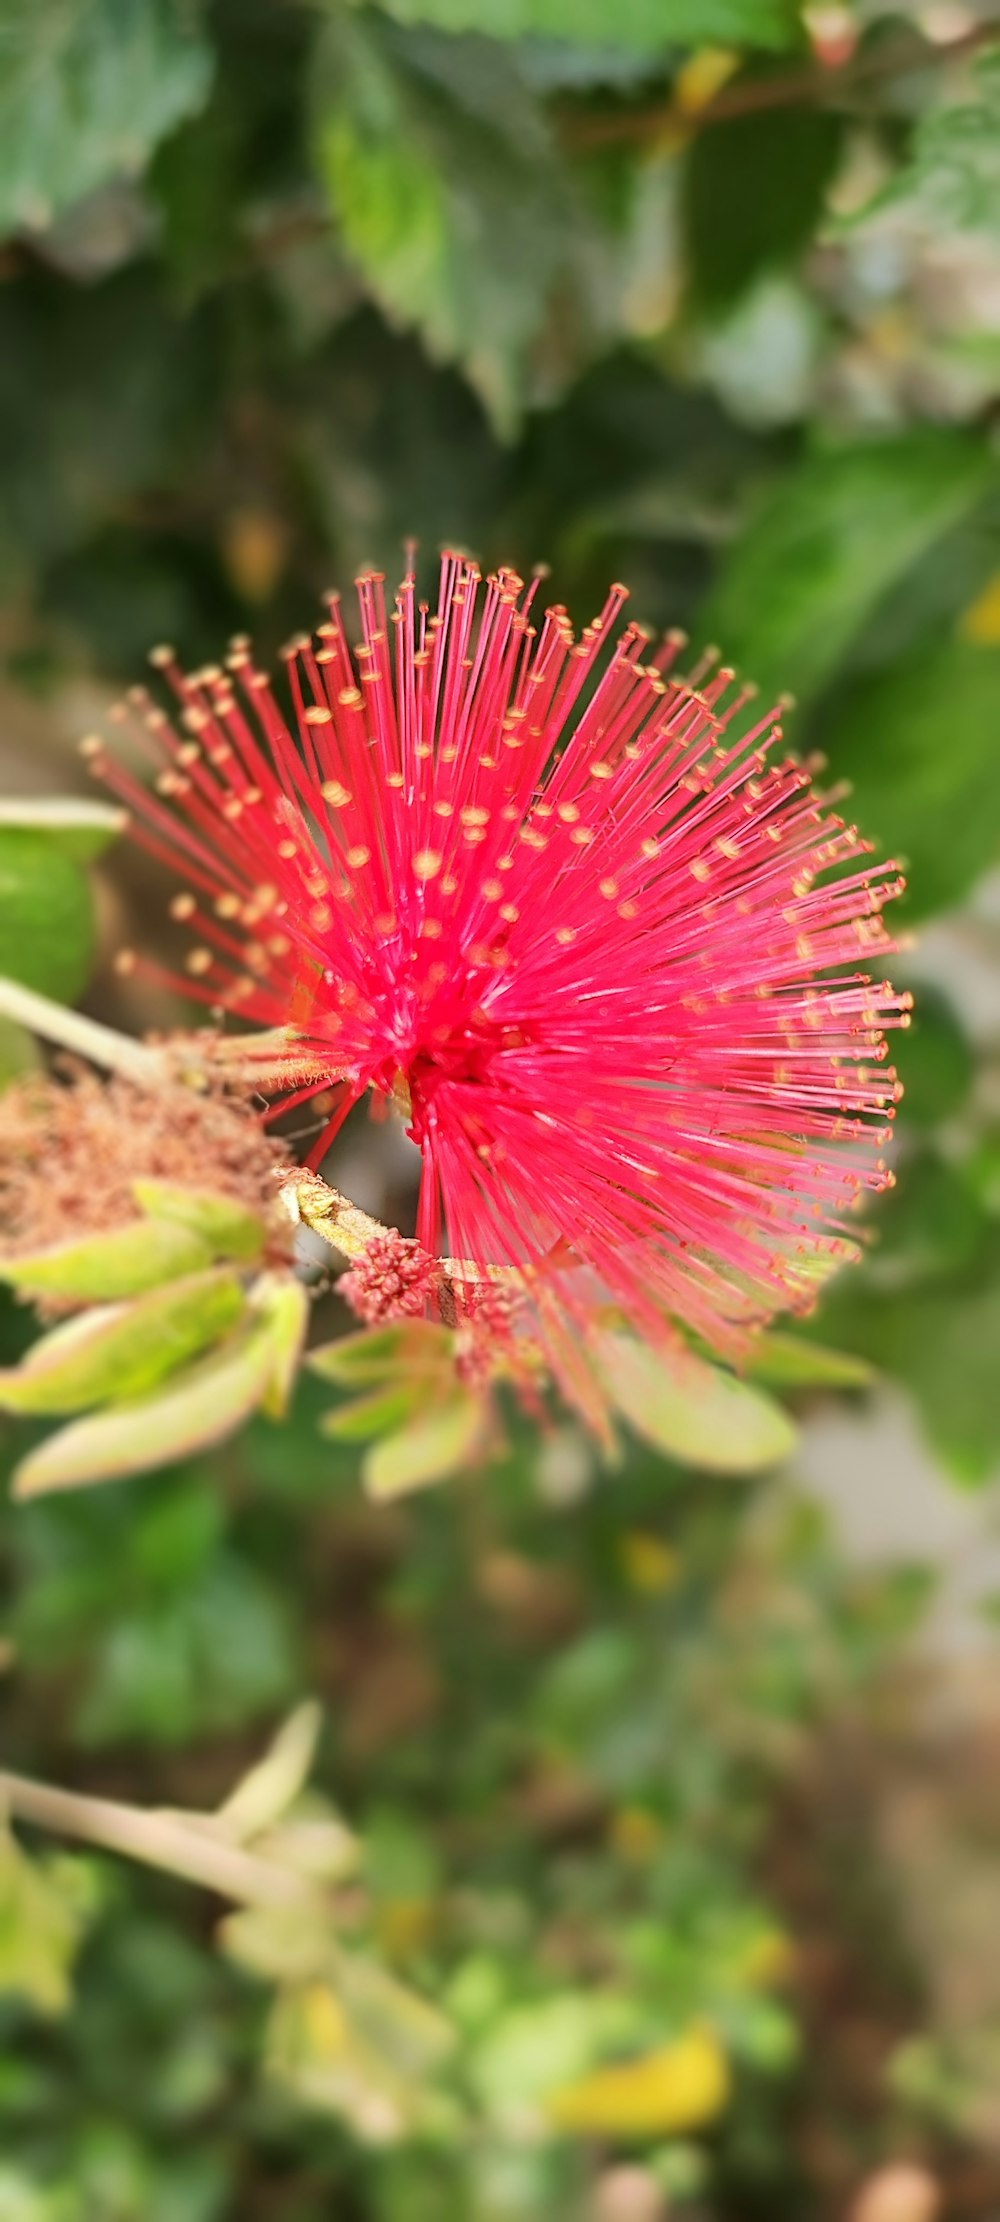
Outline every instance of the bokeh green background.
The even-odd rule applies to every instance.
[[[994,869],[1000,844],[1000,496],[991,428],[1000,378],[1000,61],[986,8],[745,0],[325,0],[0,0],[0,762],[17,795],[80,788],[72,743],[165,636],[194,662],[246,627],[272,652],[363,561],[394,571],[405,536],[552,571],[555,592],[582,621],[620,576],[645,620],[682,625],[798,704],[793,737],[853,784],[858,819],[907,868],[917,1022],[904,1042],[898,1176],[864,1267],[835,1287],[819,1324],[825,1340],[874,1363],[957,1489],[988,1485],[1000,1461],[1000,1119]],[[833,2222],[881,2163],[913,2155],[956,2217],[985,2218],[1000,2197],[1000,1982],[958,1977],[992,1950],[979,1867],[1000,1819],[977,1788],[1000,1714],[981,1597],[969,1640],[984,1715],[937,1746],[931,1695],[956,1667],[913,1663],[936,1569],[901,1509],[895,1567],[858,1569],[791,1472],[757,1485],[691,1475],[638,1451],[609,1479],[570,1432],[543,1446],[523,1432],[490,1478],[382,1512],[363,1503],[352,1453],[319,1440],[308,1388],[282,1431],[260,1423],[214,1459],[124,1488],[3,1512],[4,1745],[10,1765],[144,1804],[213,1805],[304,1691],[327,1708],[318,1776],[367,1847],[354,1921],[371,1952],[449,2015],[460,2036],[443,2097],[404,2077],[403,2138],[381,2149],[331,2076],[323,2013],[275,2020],[271,1989],[216,1950],[217,1907],[193,1890],[90,1856],[0,1875],[0,2222],[660,2222]],[[18,975],[139,1029],[152,1013],[110,973],[115,939],[158,936],[165,893],[129,861],[105,857],[93,949],[83,885],[61,850],[0,824],[0,956]],[[656,2137],[543,2133],[540,2088],[693,2031],[711,2032],[730,2090]],[[941,1938],[920,1910],[940,1892],[973,1910]],[[28,1330],[12,1307],[3,1329],[11,1358]]]

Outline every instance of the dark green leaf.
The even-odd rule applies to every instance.
[[[839,703],[823,735],[832,770],[851,781],[856,812],[867,833],[892,850],[905,867],[908,883],[906,906],[910,915],[923,915],[955,903],[1000,854],[1000,780],[997,776],[997,736],[1000,713],[1000,650],[953,639],[931,645],[926,651],[860,683]]]
[[[972,1045],[949,999],[934,986],[917,984],[910,1027],[893,1037],[893,1060],[905,1091],[900,1114],[908,1125],[931,1127],[960,1109],[968,1095],[975,1075],[975,1057]]]
[[[789,0],[619,0],[611,14],[606,0],[382,0],[382,4],[403,24],[427,23],[448,32],[476,29],[493,38],[554,37],[584,44],[605,44],[654,53],[671,45],[699,45],[711,42],[757,45],[773,49],[792,44],[796,35],[796,12]]]
[[[824,1328],[846,1340],[911,1391],[930,1441],[960,1481],[982,1484],[995,1473],[1000,1437],[1000,1259],[995,1247],[966,1279],[955,1277],[884,1297],[867,1288],[840,1291],[824,1315]]]
[[[198,109],[207,96],[212,68],[211,50],[199,32],[194,0],[6,0],[0,35],[0,231],[19,226],[44,227],[55,214],[115,175],[139,172],[150,150],[180,119]]]
[[[696,300],[709,308],[728,304],[754,283],[763,270],[791,262],[811,239],[839,155],[842,131],[841,119],[828,111],[790,107],[736,117],[695,135],[684,168],[683,213],[692,284]]]
[[[869,613],[889,587],[979,498],[994,472],[984,445],[951,432],[917,431],[890,441],[815,452],[777,483],[731,553],[699,626],[768,696],[789,689],[802,700],[815,694],[831,677]]]
[[[0,826],[0,972],[59,1000],[72,1001],[85,984],[93,961],[94,929],[90,891],[83,871],[59,841],[35,829]]]

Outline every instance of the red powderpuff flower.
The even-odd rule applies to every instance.
[[[173,721],[139,689],[124,708],[162,764],[152,793],[90,741],[96,769],[133,810],[138,837],[186,879],[173,911],[196,931],[183,991],[280,1035],[286,1102],[332,1095],[334,1107],[310,1160],[318,1163],[350,1108],[369,1088],[401,1109],[424,1161],[416,1232],[424,1250],[533,1276],[548,1319],[583,1327],[595,1302],[614,1302],[646,1333],[674,1314],[717,1347],[733,1347],[748,1322],[811,1300],[823,1267],[849,1253],[844,1214],[889,1179],[881,1155],[897,1091],[882,1030],[903,1020],[907,1003],[878,974],[889,943],[879,913],[903,883],[815,791],[808,769],[780,753],[777,711],[748,722],[750,693],[711,657],[680,678],[678,634],[655,647],[639,625],[617,626],[626,594],[618,585],[578,640],[561,605],[534,619],[535,590],[506,569],[485,581],[466,558],[446,553],[433,612],[407,575],[388,614],[380,574],[358,579],[362,642],[352,655],[336,595],[314,641],[301,635],[286,650],[290,719],[240,636],[226,662],[185,676],[168,649],[153,652],[179,705]]]

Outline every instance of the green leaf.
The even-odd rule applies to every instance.
[[[285,1416],[295,1385],[309,1324],[310,1304],[307,1289],[291,1272],[263,1274],[251,1290],[250,1300],[255,1313],[265,1320],[272,1354],[272,1380],[260,1407],[270,1419],[279,1420]]]
[[[810,105],[734,117],[694,136],[684,167],[681,205],[693,289],[697,302],[709,308],[727,305],[748,289],[765,270],[792,262],[810,241],[838,160],[843,130],[841,117]]]
[[[447,32],[477,30],[494,39],[561,38],[580,45],[593,44],[655,53],[675,44],[697,46],[712,42],[779,48],[792,44],[797,36],[797,12],[790,0],[619,0],[611,12],[607,0],[381,0],[381,4],[402,24],[428,24]]]
[[[1000,702],[1000,650],[955,639],[943,641],[853,686],[824,728],[823,740],[834,772],[851,780],[854,808],[866,831],[902,861],[907,874],[906,908],[910,916],[925,915],[954,903],[1000,855],[1000,780],[997,776],[998,706]]]
[[[893,1061],[905,1090],[901,1114],[908,1126],[932,1127],[959,1110],[967,1099],[975,1076],[974,1049],[949,999],[934,986],[918,983],[914,989],[915,1002],[910,1027],[892,1037]]]
[[[1000,1437],[1000,1255],[995,1244],[966,1278],[955,1276],[883,1296],[867,1286],[837,1292],[824,1309],[824,1324],[830,1323],[839,1340],[848,1341],[908,1389],[918,1409],[929,1440],[957,1479],[969,1485],[983,1484],[996,1474]]]
[[[331,1439],[349,1442],[366,1441],[389,1432],[407,1420],[414,1409],[414,1391],[412,1385],[401,1383],[397,1386],[386,1386],[364,1397],[353,1399],[325,1415],[320,1423],[322,1433]]]
[[[571,291],[574,234],[571,196],[542,112],[510,56],[477,37],[449,41],[430,32],[403,34],[384,21],[345,18],[330,22],[320,55],[315,134],[316,159],[346,247],[390,320],[418,329],[433,360],[460,363],[501,435],[510,435],[533,388],[543,340],[550,336],[555,296]]]
[[[127,813],[111,806],[75,797],[29,799],[15,797],[0,800],[0,833],[9,828],[35,830],[42,833],[78,863],[90,863],[123,831],[127,823]]]
[[[8,1281],[25,1297],[51,1296],[81,1303],[99,1303],[126,1298],[210,1266],[211,1254],[203,1241],[187,1227],[165,1220],[139,1222],[0,1261],[0,1280]]]
[[[893,583],[980,497],[995,468],[982,442],[948,431],[920,430],[894,440],[814,452],[778,481],[730,554],[699,624],[699,633],[718,641],[725,656],[756,680],[768,697],[790,689],[800,700],[810,698],[830,679],[872,609]]]
[[[805,1336],[779,1331],[767,1331],[755,1340],[746,1369],[748,1378],[778,1388],[806,1388],[855,1389],[871,1385],[874,1369],[862,1356],[830,1348]]]
[[[73,1000],[86,983],[94,958],[94,926],[89,885],[77,861],[50,835],[29,827],[0,826],[0,972],[36,990],[66,1002]]]
[[[238,1201],[210,1190],[176,1184],[157,1179],[143,1178],[132,1181],[132,1192],[141,1211],[148,1217],[178,1224],[189,1229],[204,1241],[214,1256],[249,1262],[259,1257],[266,1235],[261,1218]]]
[[[48,225],[54,215],[116,175],[138,173],[152,148],[185,116],[197,111],[207,97],[212,71],[211,49],[199,33],[193,0],[6,0],[0,35],[0,230]]]
[[[424,1410],[396,1432],[384,1435],[365,1456],[361,1469],[367,1492],[379,1500],[394,1498],[446,1478],[474,1460],[481,1447],[485,1415],[483,1401],[472,1392],[458,1388],[433,1408]]]
[[[411,1320],[353,1333],[311,1350],[308,1359],[309,1368],[325,1378],[349,1387],[391,1381],[401,1374],[416,1376],[440,1373],[446,1379],[452,1368],[453,1337],[447,1328],[429,1321]]]
[[[946,234],[974,230],[994,240],[1000,230],[1000,45],[977,58],[972,75],[971,95],[958,102],[947,97],[917,118],[910,160],[871,206],[862,212],[861,220],[888,207],[910,207]]]
[[[56,1329],[33,1346],[20,1368],[0,1373],[0,1409],[27,1414],[59,1414],[106,1402],[118,1403],[141,1394],[220,1337],[235,1324],[244,1308],[244,1294],[238,1278],[225,1268],[166,1283],[133,1303],[87,1313]]]
[[[23,1074],[38,1071],[41,1065],[40,1051],[34,1037],[14,1021],[0,1014],[0,1090]]]
[[[70,2002],[70,1973],[85,1921],[85,1897],[80,1887],[78,1863],[62,1857],[37,1860],[28,1857],[6,1828],[0,1828],[0,1994],[14,1993],[28,1999],[42,2014],[63,2014]]]
[[[49,1438],[17,1466],[12,1483],[12,1493],[20,1499],[139,1474],[187,1457],[228,1437],[265,1399],[273,1381],[274,1353],[267,1330],[260,1330],[176,1377],[161,1395],[115,1408],[71,1424]]]
[[[787,1457],[796,1446],[796,1428],[781,1407],[761,1391],[681,1347],[668,1354],[621,1332],[606,1332],[599,1337],[598,1360],[607,1394],[634,1431],[678,1462],[709,1470],[739,1475],[762,1470]]]

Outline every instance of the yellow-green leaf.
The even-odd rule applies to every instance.
[[[73,1423],[52,1436],[20,1463],[11,1482],[14,1496],[23,1499],[53,1491],[131,1476],[188,1457],[233,1433],[265,1399],[273,1379],[273,1350],[266,1329],[258,1329],[176,1377],[160,1395],[118,1407]]]
[[[739,1474],[759,1471],[790,1455],[797,1439],[795,1427],[783,1409],[763,1391],[712,1364],[678,1343],[675,1349],[654,1348],[625,1333],[608,1331],[600,1336],[597,1348],[598,1363],[609,1399],[634,1430],[673,1459],[703,1469]]]
[[[0,800],[0,829],[11,827],[33,829],[44,833],[77,862],[88,863],[102,852],[127,825],[127,813],[115,807],[80,797],[54,797],[35,798],[10,797]]]
[[[330,1438],[347,1442],[368,1440],[389,1433],[407,1421],[416,1407],[413,1386],[404,1382],[398,1386],[381,1388],[369,1395],[352,1400],[324,1415],[320,1422],[321,1431]]]
[[[250,1262],[259,1256],[265,1237],[264,1225],[258,1215],[236,1200],[209,1190],[143,1177],[132,1182],[132,1191],[141,1210],[147,1217],[177,1223],[198,1235],[216,1256]]]
[[[64,2012],[70,2001],[70,1972],[85,1920],[84,1895],[78,1884],[83,1879],[77,1863],[61,1857],[38,1861],[28,1856],[5,1827],[0,1830],[0,1994],[14,1993],[26,1998],[43,2013],[54,2015]]]
[[[346,1386],[373,1384],[415,1374],[449,1373],[452,1365],[453,1338],[449,1329],[429,1321],[409,1320],[344,1336],[309,1353],[308,1365],[323,1377]]]
[[[187,1228],[169,1221],[146,1220],[0,1261],[0,1280],[10,1282],[23,1296],[52,1296],[82,1303],[101,1303],[126,1298],[208,1267],[212,1262],[210,1251],[200,1237]]]
[[[778,1331],[761,1334],[753,1345],[747,1368],[748,1378],[773,1386],[793,1388],[862,1388],[871,1384],[874,1368],[863,1357],[829,1348],[806,1337]]]
[[[217,1813],[218,1824],[239,1841],[247,1841],[280,1819],[304,1787],[310,1771],[322,1722],[320,1705],[312,1699],[299,1706],[281,1726],[264,1756],[243,1778]]]
[[[362,1469],[365,1486],[373,1497],[387,1499],[413,1491],[447,1477],[476,1458],[484,1432],[485,1412],[483,1401],[472,1392],[459,1388],[434,1408],[424,1410],[396,1432],[385,1435],[366,1454]]]
[[[251,1302],[256,1312],[265,1319],[272,1353],[272,1379],[261,1407],[270,1418],[277,1420],[285,1415],[297,1377],[309,1322],[309,1298],[305,1288],[291,1272],[265,1274],[251,1290]]]
[[[221,1337],[236,1322],[245,1305],[241,1284],[231,1269],[221,1268],[165,1284],[128,1305],[103,1307],[73,1319],[36,1342],[19,1368],[0,1373],[0,1408],[20,1413],[57,1414],[138,1396]]]

